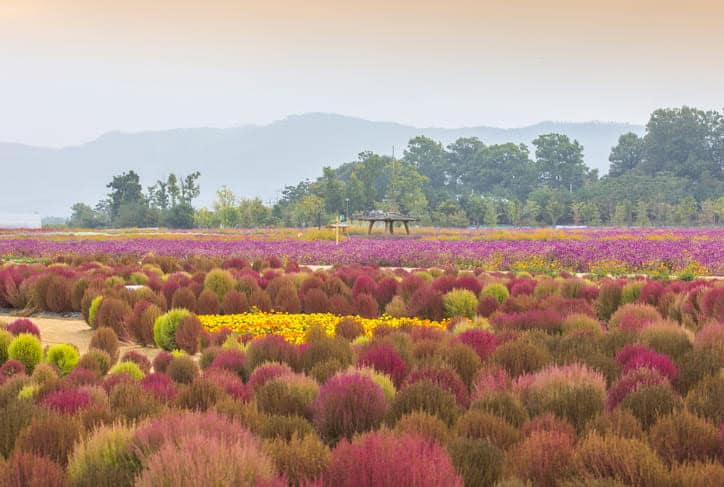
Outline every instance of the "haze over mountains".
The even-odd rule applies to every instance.
[[[608,169],[608,154],[620,135],[628,131],[643,134],[644,126],[623,123],[595,122],[575,123],[545,122],[522,128],[504,129],[484,126],[460,128],[419,128],[395,123],[371,121],[333,114],[312,113],[292,116],[268,125],[250,125],[234,128],[196,128],[134,133],[111,132],[83,145],[61,148],[46,148],[15,144],[0,143],[0,163],[2,187],[0,194],[0,211],[11,213],[39,213],[44,216],[68,216],[73,203],[81,201],[93,205],[106,194],[105,186],[112,176],[133,169],[140,175],[145,187],[173,172],[179,175],[201,170],[201,197],[194,203],[198,206],[210,206],[218,188],[225,184],[242,197],[259,196],[266,202],[275,200],[284,186],[320,176],[323,165],[337,166],[356,159],[359,152],[367,150],[389,155],[394,145],[397,157],[401,157],[409,139],[421,134],[447,144],[460,137],[476,136],[486,144],[511,142],[528,144],[540,134],[555,132],[565,134],[583,144],[586,164],[604,174]]]

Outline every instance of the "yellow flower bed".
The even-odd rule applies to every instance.
[[[252,312],[243,314],[227,315],[202,315],[198,317],[205,329],[211,332],[226,328],[240,334],[250,334],[255,337],[270,334],[282,335],[289,342],[298,344],[303,342],[307,330],[313,325],[321,325],[329,335],[333,335],[336,324],[343,318],[351,318],[362,324],[366,335],[370,336],[375,328],[381,325],[397,328],[404,326],[422,326],[443,329],[447,329],[448,321],[439,322],[415,318],[396,318],[386,315],[373,319],[362,318],[358,316],[342,316],[326,313],[298,314]]]

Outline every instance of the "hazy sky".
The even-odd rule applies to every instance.
[[[724,103],[724,1],[720,0],[408,0],[259,0],[0,0],[0,140],[53,146],[81,143],[113,129],[128,131],[196,126],[232,126],[247,123],[267,123],[293,113],[323,111],[424,126],[457,126],[470,125],[519,126],[545,120],[611,120],[644,123],[654,107],[688,105],[720,110]]]

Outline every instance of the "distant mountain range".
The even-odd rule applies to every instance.
[[[425,135],[446,144],[460,137],[476,136],[486,144],[512,142],[529,144],[538,135],[551,132],[564,133],[584,146],[586,163],[604,174],[608,169],[608,154],[620,135],[626,132],[644,133],[644,126],[620,123],[596,122],[576,123],[544,122],[523,128],[503,129],[483,126],[451,129],[441,128],[419,128],[395,123],[371,121],[333,114],[311,113],[291,116],[264,126],[250,125],[227,129],[197,128],[131,133],[111,132],[83,145],[60,148],[49,148],[0,143],[0,210],[9,213],[39,213],[44,216],[69,216],[72,204],[81,201],[93,205],[106,194],[105,186],[114,175],[132,169],[138,172],[146,186],[172,172],[183,175],[199,169],[202,194],[196,205],[209,206],[218,188],[225,184],[242,197],[260,196],[264,201],[274,200],[284,186],[320,176],[323,165],[337,166],[356,159],[358,153],[367,150],[390,155],[393,146],[400,157],[409,140],[418,135]]]

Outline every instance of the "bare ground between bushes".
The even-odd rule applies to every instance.
[[[83,354],[88,350],[94,331],[82,319],[74,318],[52,317],[40,316],[38,317],[32,316],[28,317],[38,326],[41,336],[41,341],[44,346],[56,344],[71,344],[77,347],[80,353]],[[121,342],[120,347],[120,354],[122,355],[126,352],[132,350],[139,352],[146,356],[151,360],[159,353],[160,349],[156,348],[143,347],[136,344]],[[10,322],[19,318],[15,316],[5,313],[0,313],[0,323],[5,322]]]

